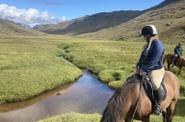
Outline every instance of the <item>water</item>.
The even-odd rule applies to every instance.
[[[0,110],[2,111],[0,114],[0,122],[34,122],[41,119],[54,115],[70,112],[91,113],[101,113],[107,105],[107,101],[109,100],[112,95],[114,91],[109,88],[104,84],[99,81],[96,77],[87,71],[84,71],[84,73],[82,77],[75,83],[67,88],[61,88],[64,90],[54,90],[53,92],[46,95],[41,95],[41,97],[36,98],[32,100],[11,104],[0,106]],[[59,91],[60,95],[56,95]]]

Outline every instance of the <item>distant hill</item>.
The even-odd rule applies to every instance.
[[[160,33],[161,38],[166,40],[177,41],[185,41],[185,0],[167,0],[156,6],[149,9],[145,10],[143,14],[131,20],[120,24],[111,28],[102,29],[102,30],[91,33],[85,33],[78,36],[86,37],[97,38],[115,39],[122,40],[130,38],[137,38],[139,34],[141,28],[145,25],[152,24],[156,25]]]
[[[141,14],[141,11],[117,11],[113,12],[105,12],[99,13],[89,16],[87,16],[76,19],[58,24],[56,25],[52,24],[35,26],[34,29],[45,32],[53,34],[63,34],[76,35],[80,34],[93,32],[106,28],[115,26],[127,21]]]
[[[78,36],[83,37],[99,39],[114,39],[116,40],[137,39],[141,29],[144,25],[153,24],[157,26],[161,38],[166,40],[169,41],[169,40],[176,41],[185,41],[185,0],[165,0],[161,3],[151,8],[147,9],[143,11],[122,11],[107,13],[100,13],[89,16],[87,16],[77,19],[69,21],[55,25],[43,25],[35,27],[35,29],[49,33],[54,34],[65,34]]]
[[[18,23],[10,22],[12,21],[1,19],[0,17],[0,35],[3,36],[1,35],[5,36],[9,36],[12,35],[10,36],[17,35],[42,35],[45,33],[37,31],[36,31],[28,27],[26,27]]]

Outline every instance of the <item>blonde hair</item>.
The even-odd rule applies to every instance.
[[[156,40],[160,39],[159,38],[159,36],[157,35],[150,37],[148,44],[147,50],[149,50],[153,41]]]

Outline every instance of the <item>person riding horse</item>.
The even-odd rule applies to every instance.
[[[141,75],[148,75],[152,85],[154,93],[155,105],[153,106],[153,110],[154,114],[159,115],[161,115],[160,104],[162,101],[162,88],[161,84],[165,73],[163,62],[164,52],[164,47],[162,43],[158,38],[158,33],[156,27],[153,25],[148,25],[142,28],[142,35],[146,41],[147,43],[144,47],[139,60],[136,66],[137,68],[137,73]]]
[[[182,44],[181,43],[177,43],[179,44],[175,47],[174,51],[174,55],[172,60],[173,64],[173,67],[176,63],[176,60],[182,56],[182,50],[183,52],[182,48]]]

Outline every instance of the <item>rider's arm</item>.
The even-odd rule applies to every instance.
[[[178,47],[176,51],[178,56],[182,56],[182,48],[180,47]]]

